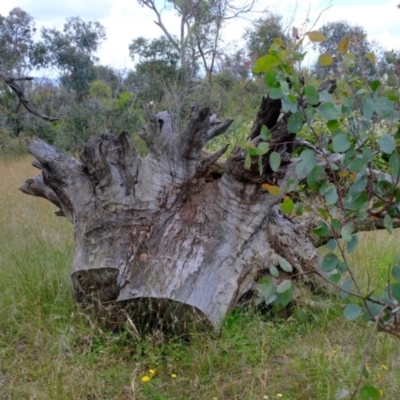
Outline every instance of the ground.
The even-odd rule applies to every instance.
[[[168,340],[160,334],[138,338],[128,322],[122,332],[112,334],[73,301],[70,290],[70,268],[72,261],[73,236],[72,225],[64,218],[54,216],[55,209],[47,200],[25,196],[17,190],[27,177],[38,173],[30,165],[31,156],[15,160],[0,161],[0,400],[39,399],[68,400],[72,399],[199,400],[256,400],[269,399],[312,400],[333,399],[337,389],[353,389],[357,383],[364,346],[372,329],[362,321],[348,322],[342,316],[343,302],[339,299],[308,294],[302,300],[303,313],[295,313],[300,319],[283,315],[273,318],[251,310],[238,310],[231,314],[223,325],[221,335],[213,336],[194,331],[190,339],[177,337]],[[385,287],[387,267],[396,263],[400,234],[398,230],[392,236],[385,232],[362,234],[361,242],[352,258],[364,286]],[[368,357],[368,383],[383,390],[382,399],[395,400],[400,398],[400,345],[395,338],[378,333]],[[148,382],[141,381],[144,376],[151,378]]]

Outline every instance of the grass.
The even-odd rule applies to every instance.
[[[361,321],[349,322],[342,317],[343,304],[338,299],[309,294],[304,307],[305,319],[301,324],[293,318],[269,318],[254,311],[237,310],[228,317],[219,336],[194,331],[189,341],[183,338],[168,339],[157,333],[138,339],[132,335],[128,325],[119,333],[109,332],[100,326],[90,314],[83,312],[71,297],[69,276],[73,247],[73,227],[64,219],[54,216],[54,207],[45,200],[24,195],[16,189],[27,179],[38,172],[30,166],[29,157],[0,162],[0,399],[78,400],[123,399],[147,400],[208,399],[246,400],[279,399],[314,400],[333,399],[337,389],[353,389],[357,381],[365,344],[372,328]],[[380,232],[361,235],[360,244],[351,259],[357,266],[357,272],[364,287],[385,286],[387,266],[395,264],[400,233],[392,235]],[[397,339],[377,333],[368,357],[369,377],[364,381],[383,390],[382,399],[396,400],[400,398],[400,347]],[[151,377],[150,382],[142,382],[143,375]]]

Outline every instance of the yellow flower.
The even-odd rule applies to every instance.
[[[383,396],[384,392],[382,389],[379,389],[379,393],[381,397]]]
[[[265,400],[269,399],[269,397],[265,395],[264,394],[263,399],[265,399]]]
[[[173,373],[172,372],[171,377],[175,379],[176,377],[177,379],[177,375]]]
[[[332,350],[332,354],[337,354],[337,350]]]
[[[153,369],[149,369],[149,373],[150,375],[154,375],[156,371]]]
[[[377,379],[380,380],[382,379],[382,376],[380,372],[378,372],[377,375]]]
[[[280,393],[278,393],[277,396],[278,398],[282,398],[284,396]]]
[[[382,364],[381,366],[383,370],[387,371],[388,369],[388,367],[386,365]]]
[[[151,378],[148,376],[144,376],[140,379],[143,380],[141,381],[145,383],[150,381]]]

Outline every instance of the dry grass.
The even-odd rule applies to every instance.
[[[195,331],[189,343],[179,338],[166,340],[161,334],[137,339],[130,334],[129,327],[118,333],[110,333],[100,327],[72,301],[69,286],[69,272],[72,259],[73,241],[72,227],[66,220],[53,216],[54,208],[44,200],[23,195],[17,190],[24,180],[39,172],[29,165],[29,158],[0,162],[0,399],[37,399],[41,400],[84,399],[88,400],[113,399],[158,400],[181,399],[256,400],[265,398],[276,399],[279,392],[286,399],[332,400],[338,388],[353,388],[357,380],[363,351],[370,329],[364,322],[346,322],[341,314],[342,304],[336,299],[326,298],[308,302],[305,308],[306,320],[302,325],[293,319],[269,319],[250,311],[237,311],[227,319],[220,336],[214,338]],[[395,263],[400,234],[391,235],[381,232],[363,235],[360,245],[352,258],[364,287],[385,285],[387,265]],[[378,333],[371,349],[368,361],[370,375],[365,381],[384,390],[383,399],[400,400],[400,350],[398,340]],[[143,383],[141,378],[155,368],[155,374],[149,382]]]

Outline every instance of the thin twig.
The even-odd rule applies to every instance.
[[[357,385],[350,399],[350,400],[354,399],[358,392],[361,384],[362,382],[365,366],[366,366],[367,356],[372,343],[372,339],[377,329],[380,324],[379,323],[381,316],[383,312],[386,308],[388,306],[384,306],[376,318],[375,324],[373,329],[370,335],[367,343],[364,349],[363,360],[362,359],[361,369]]]

